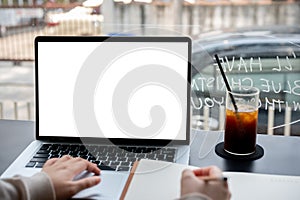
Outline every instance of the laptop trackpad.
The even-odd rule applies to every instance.
[[[74,196],[73,199],[113,199],[119,199],[122,192],[124,186],[128,177],[129,173],[120,172],[102,171],[101,172],[101,182],[97,185],[91,188],[83,190]],[[80,179],[92,175],[89,173],[83,173],[76,177],[76,179]]]

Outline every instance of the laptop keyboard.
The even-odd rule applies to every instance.
[[[48,159],[55,158],[59,158],[65,155],[69,155],[73,157],[80,157],[89,161],[96,164],[102,170],[125,171],[129,171],[133,165],[135,161],[142,159],[162,160],[163,161],[174,162],[175,158],[176,148],[170,147],[156,148],[158,147],[145,147],[109,146],[86,145],[78,144],[43,144],[41,147],[33,157],[27,164],[26,167],[38,168],[42,168],[44,164]]]

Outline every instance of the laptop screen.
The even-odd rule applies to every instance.
[[[40,36],[35,39],[36,112],[36,130],[38,139],[47,138],[62,138],[66,139],[75,138],[87,138],[98,139],[107,138],[112,139],[139,140],[149,144],[149,141],[171,141],[185,144],[189,139],[190,66],[191,42],[187,37],[59,37]]]

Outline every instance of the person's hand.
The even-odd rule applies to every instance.
[[[230,199],[231,194],[230,193],[227,182],[222,180],[218,180],[206,181],[202,179],[207,178],[217,178],[222,177],[222,171],[218,168],[215,166],[208,166],[210,167],[201,168],[194,170],[186,169],[182,172],[181,183],[181,196],[194,193],[200,193],[205,195],[209,197],[214,200],[221,200]]]
[[[89,177],[74,181],[74,177],[83,171],[86,170],[95,174],[96,175],[100,175],[100,169],[94,164],[88,161],[78,157],[73,159],[70,155],[66,155],[59,159],[55,158],[48,160],[44,165],[42,171],[46,173],[50,178],[54,187],[56,195],[56,199],[60,200],[62,199],[66,199],[71,197],[80,191],[98,184],[101,181],[99,176],[95,176]]]

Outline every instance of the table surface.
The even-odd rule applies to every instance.
[[[215,153],[215,145],[222,141],[223,141],[223,132],[192,130],[191,139],[190,165],[198,166],[201,167],[211,165],[215,165],[226,171],[235,171],[260,173],[286,175],[295,175],[300,176],[300,137],[292,136],[280,136],[258,135],[257,143],[264,148],[264,156],[258,160],[250,161],[241,161],[227,160],[220,157]],[[0,120],[0,134],[1,138],[0,143],[0,175],[9,166],[29,143],[34,140],[34,122],[26,121],[22,121]]]
[[[35,138],[34,133],[34,123],[29,121],[24,121],[4,120],[0,120],[0,164],[0,174],[2,174],[5,170],[17,157],[34,139]]]
[[[300,137],[296,136],[275,136],[258,134],[257,142],[264,150],[264,154],[262,158],[256,160],[250,161],[227,160],[220,157],[215,153],[215,147],[218,143],[223,141],[223,132],[201,131],[193,131],[192,138],[190,161],[190,165],[199,166],[201,167],[211,165],[216,165],[224,171],[231,171],[248,172],[283,175],[295,175],[300,176]]]

